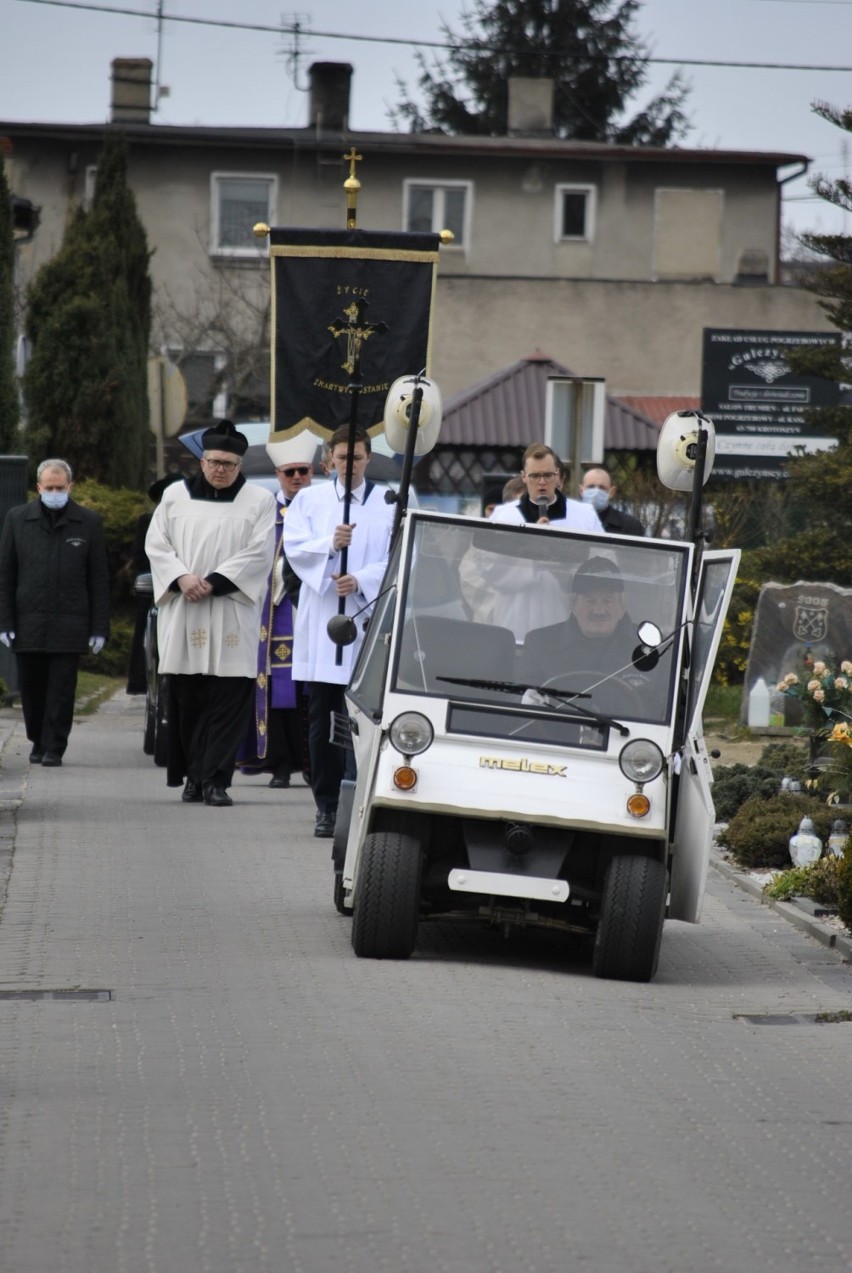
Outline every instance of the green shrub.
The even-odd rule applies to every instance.
[[[808,897],[821,904],[829,906],[837,906],[842,859],[832,856],[821,859],[804,867],[796,868],[784,872],[766,885],[763,890],[766,895],[777,900],[788,900],[795,896]]]
[[[852,836],[847,841],[843,857],[840,861],[840,866],[838,874],[837,899],[838,914],[848,930],[852,931]]]
[[[753,797],[768,798],[778,793],[780,784],[779,774],[775,770],[760,765],[748,766],[741,764],[736,764],[729,766],[721,766],[714,771],[714,780],[711,790],[717,821],[728,822],[747,799]]]
[[[836,813],[818,798],[806,795],[779,794],[768,798],[759,796],[748,798],[718,835],[719,843],[730,850],[737,863],[745,869],[784,869],[790,865],[789,840],[796,831],[802,818],[807,815],[813,820],[816,834],[825,842],[830,832]]]
[[[758,764],[776,771],[779,775],[779,779],[785,775],[802,781],[806,779],[809,760],[807,744],[789,740],[769,742],[760,754]]]
[[[114,609],[120,609],[132,601],[133,569],[133,547],[137,521],[141,514],[152,511],[146,494],[127,489],[112,489],[91,480],[82,480],[74,484],[73,497],[81,504],[99,513],[103,520],[111,583],[111,598]]]

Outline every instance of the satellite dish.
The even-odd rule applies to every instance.
[[[435,383],[422,377],[406,376],[394,381],[387,395],[384,414],[385,436],[393,451],[399,454],[405,454],[409,428],[411,410],[415,387],[419,384],[423,391],[414,450],[414,457],[423,456],[432,450],[439,436],[442,414],[441,394]]]
[[[703,478],[705,483],[711,472],[715,453],[715,432],[712,420],[698,411],[686,410],[670,414],[663,424],[657,446],[657,468],[659,479],[667,488],[677,491],[690,491],[693,486],[693,477],[698,450],[698,437],[700,427],[706,431],[707,439]]]

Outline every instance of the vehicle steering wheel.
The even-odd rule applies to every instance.
[[[646,713],[646,708],[641,695],[635,687],[620,677],[611,677],[593,691],[589,699],[577,698],[577,707],[582,708],[588,706],[590,710],[596,711],[616,718],[621,714],[643,717]],[[547,690],[550,686],[561,683],[563,690],[565,681],[570,678],[572,682],[572,692],[580,691],[602,679],[605,673],[584,669],[573,669],[555,674],[542,683],[541,689]],[[616,701],[618,696],[623,696],[620,703]],[[565,709],[570,711],[570,704],[566,704]]]

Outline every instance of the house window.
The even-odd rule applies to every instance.
[[[586,185],[567,185],[561,184],[556,187],[555,222],[555,241],[592,241],[594,234],[595,206],[595,187]]]
[[[409,180],[404,183],[404,225],[408,232],[439,232],[445,229],[451,230],[455,238],[450,247],[463,248],[468,247],[470,213],[472,201],[472,182],[427,183]]]
[[[274,223],[277,203],[277,180],[273,175],[253,174],[231,174],[213,173],[212,178],[211,205],[212,214],[211,251],[218,254],[255,257],[266,250],[253,234],[253,226],[259,222]]]

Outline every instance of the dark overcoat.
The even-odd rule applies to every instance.
[[[70,500],[58,514],[47,511],[39,498],[17,507],[7,512],[0,541],[0,632],[14,632],[16,652],[87,653],[90,635],[109,636],[109,579],[103,525],[100,515]]]

